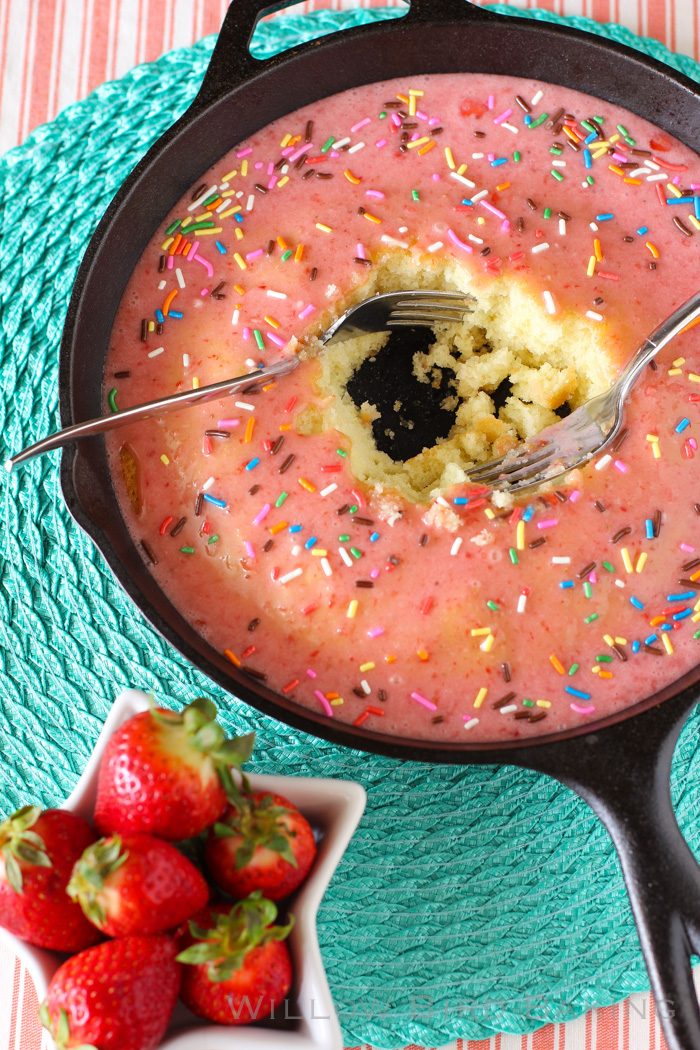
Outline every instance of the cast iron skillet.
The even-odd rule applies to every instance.
[[[205,170],[236,144],[274,119],[332,93],[377,80],[423,73],[474,71],[531,77],[578,89],[635,111],[700,152],[700,90],[690,79],[626,47],[562,26],[494,15],[460,0],[414,0],[405,18],[346,30],[259,63],[247,48],[260,15],[288,5],[267,0],[233,0],[200,91],[188,110],[145,156],[121,188],[90,241],[72,293],[61,348],[59,396],[63,426],[100,415],[104,360],[113,317],[130,273],[160,221]],[[700,952],[700,870],[678,827],[671,803],[669,779],[674,746],[687,715],[700,698],[700,666],[667,689],[605,721],[534,741],[492,745],[442,744],[390,737],[336,722],[299,707],[239,671],[201,639],[156,586],[123,523],[109,475],[102,439],[92,439],[64,452],[61,469],[62,490],[71,513],[98,545],[120,582],[151,623],[188,658],[222,686],[269,715],[338,744],[399,758],[431,762],[512,764],[551,774],[584,798],[607,826],[619,855],[642,946],[670,1050],[700,1050],[700,1012],[693,989],[690,955]]]

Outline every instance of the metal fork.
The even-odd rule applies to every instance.
[[[564,419],[544,429],[534,438],[504,456],[467,471],[470,480],[497,490],[514,493],[560,477],[589,460],[613,442],[622,429],[624,404],[630,392],[644,369],[664,346],[700,315],[700,292],[698,292],[661,323],[638,349],[608,390],[586,402]]]
[[[138,405],[131,408],[67,427],[37,442],[4,462],[7,473],[16,466],[45,453],[59,448],[76,439],[94,436],[130,423],[161,415],[196,404],[258,389],[266,382],[291,372],[298,365],[298,357],[292,356],[276,363],[239,377]],[[381,332],[402,326],[432,326],[438,322],[460,322],[467,311],[467,296],[456,293],[411,290],[397,293],[384,293],[371,297],[349,309],[322,334],[321,341],[326,346],[373,332]]]

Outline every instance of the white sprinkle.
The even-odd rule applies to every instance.
[[[236,199],[241,199],[244,195],[244,191],[240,190],[238,191],[235,193]]]
[[[474,203],[480,200],[488,195],[488,190],[482,190],[476,194],[471,197],[472,202]]]
[[[507,714],[517,710],[517,705],[513,704],[514,705],[507,705],[499,709],[501,714]]]
[[[152,358],[159,355],[163,353],[165,348],[162,346],[148,353],[148,358]]]
[[[543,296],[545,303],[545,308],[547,313],[551,315],[556,314],[556,306],[553,298],[551,293],[547,290],[543,291]]]
[[[332,483],[324,488],[324,489],[320,491],[320,495],[323,497],[327,496],[338,488],[338,486],[336,483]]]
[[[366,695],[371,694],[371,688],[367,682],[364,678],[360,683],[361,686]]]
[[[166,280],[161,280],[158,285],[158,290],[161,291],[165,288],[167,283]]]
[[[655,171],[660,171],[660,166],[656,163],[648,159],[645,160],[645,165]]]
[[[590,229],[594,232],[598,232],[598,226],[595,222],[591,222],[589,225]]]
[[[348,135],[346,137],[338,141],[333,143],[332,148],[335,150],[339,149],[346,144],[350,143],[351,139]]]
[[[280,577],[279,581],[281,584],[285,584],[295,578],[299,577],[304,572],[303,568],[299,567],[290,572],[281,577]]]
[[[553,167],[565,167],[567,166],[565,161],[561,161],[555,160],[552,163]]]
[[[519,133],[519,129],[507,122],[502,122],[500,127],[508,130],[515,134]]]
[[[526,606],[527,601],[527,597],[525,594],[521,594],[518,599],[517,608],[517,613],[524,613]]]
[[[245,360],[245,365],[251,369],[255,369],[256,365],[255,359],[249,358]]]
[[[186,283],[181,270],[178,266],[175,271],[177,280],[180,288],[184,289],[186,287]]]
[[[394,238],[388,235],[382,235],[381,239],[383,243],[388,245],[397,247],[405,249],[409,248],[408,243]]]
[[[351,147],[347,152],[350,154],[352,154],[363,148],[366,144],[364,142],[360,142]]]
[[[266,293],[268,297],[271,297],[276,299],[285,300],[287,297],[286,293],[282,293],[277,291],[270,290],[268,289]]]
[[[435,503],[439,505],[449,509],[450,505],[444,497],[439,496],[435,499]]]
[[[189,354],[185,353],[184,355],[183,353],[183,367],[188,368],[190,364],[190,361]]]
[[[255,406],[252,404],[235,401],[235,407],[246,410],[251,411],[255,411]]]
[[[568,565],[571,561],[570,557],[566,556],[553,556],[551,560],[552,564],[561,565]]]
[[[328,560],[327,557],[323,557],[320,561],[321,566],[325,575],[330,577],[332,574],[332,569]]]
[[[481,159],[486,155],[482,152],[478,153],[473,153],[472,155],[472,159]]]
[[[430,245],[427,249],[428,252],[433,253],[443,247],[443,241],[437,241]]]
[[[475,188],[475,183],[457,172],[458,171],[453,171],[449,173],[451,177],[470,188]]]
[[[348,567],[352,567],[353,563],[351,558],[347,552],[343,547],[338,548],[340,556],[344,562]]]
[[[463,542],[462,537],[457,537],[454,541],[451,548],[450,553],[453,556],[457,554]]]
[[[404,234],[408,232],[408,227],[406,226],[402,226],[400,227],[399,228],[399,233]]]
[[[465,730],[469,730],[475,726],[479,723],[479,718],[471,718],[469,721],[465,722],[464,727]]]
[[[250,194],[247,199],[246,210],[248,212],[252,211],[255,201],[255,194]]]
[[[668,179],[668,175],[663,172],[659,174],[647,176],[646,181],[662,181]]]
[[[543,90],[538,90],[534,96],[531,101],[531,105],[533,106],[537,105],[543,96]]]
[[[478,244],[482,244],[484,243],[483,239],[480,238],[475,235],[470,233],[469,235],[468,233],[468,240]]]
[[[549,242],[544,242],[534,246],[531,250],[533,254],[541,252],[549,248]]]
[[[215,184],[208,189],[201,195],[194,200],[188,207],[188,211],[192,212],[198,208],[202,202],[208,198],[212,193],[217,192],[217,185]]]
[[[586,312],[586,317],[592,320],[599,321],[603,321],[603,315],[591,310]]]
[[[202,486],[202,491],[207,491],[215,483],[215,479],[212,475]]]
[[[615,581],[615,585],[620,588],[625,588],[625,584],[621,579],[620,581],[619,579]]]
[[[605,468],[612,460],[612,456],[606,453],[595,465],[595,469],[599,471]]]
[[[645,175],[650,173],[650,169],[646,167],[642,167],[630,172],[629,177],[638,177],[643,174]]]
[[[567,227],[566,220],[559,218],[559,232],[561,236],[565,236],[567,232],[566,225]]]
[[[239,320],[240,312],[238,308],[236,308],[232,316],[232,325],[237,325]]]
[[[296,543],[291,550],[291,555],[297,558],[302,551],[302,547]]]

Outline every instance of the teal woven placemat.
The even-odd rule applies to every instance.
[[[77,781],[115,694],[127,685],[150,689],[161,703],[182,702],[201,692],[216,698],[228,729],[257,728],[255,771],[353,778],[368,788],[368,810],[325,899],[319,917],[321,947],[348,1044],[370,1042],[383,1047],[415,1042],[438,1045],[459,1036],[484,1037],[496,1031],[524,1032],[611,1003],[648,986],[619,870],[607,835],[582,802],[551,780],[507,767],[434,767],[367,756],[318,741],[256,714],[193,669],[143,621],[61,503],[56,459],[47,457],[2,482],[0,538],[0,810],[6,813],[28,800],[59,804]],[[215,41],[211,37],[103,86],[0,160],[0,229],[0,426],[6,448],[14,451],[57,426],[57,355],[61,328],[75,271],[92,230],[121,181],[155,138],[183,111],[196,89]],[[259,28],[256,54],[268,55],[322,32],[396,13],[358,11],[280,18]],[[682,736],[673,773],[680,821],[694,848],[698,849],[698,717],[693,717]],[[575,18],[568,22],[651,53],[700,81],[700,66],[622,29]],[[561,22],[544,11],[528,15]]]

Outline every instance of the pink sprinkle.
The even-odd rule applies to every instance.
[[[319,690],[315,690],[314,695],[316,696],[328,717],[333,717],[332,709],[330,704],[323,693]]]
[[[430,127],[436,126],[440,124],[440,119],[436,117],[431,117],[428,121],[429,126],[432,126]]]
[[[485,200],[481,199],[479,202],[480,205],[491,212],[493,214],[502,219],[507,219],[506,215],[494,206]]]
[[[233,428],[240,425],[240,419],[230,418],[232,419],[222,419],[218,420],[217,425],[220,428],[224,428],[229,427]]]
[[[245,157],[252,153],[252,147],[247,147],[237,153],[237,157],[240,158]]]
[[[691,437],[690,439],[689,437],[688,443],[691,447],[693,450],[697,450],[698,446],[697,442],[695,438]]]
[[[689,184],[691,189],[700,189],[700,183],[691,183]]]
[[[457,246],[468,253],[474,252],[472,246],[462,241],[452,229],[448,229],[447,234],[451,241]]]
[[[589,574],[588,579],[588,581],[592,584],[596,584],[598,581],[597,574],[593,571]]]
[[[296,161],[300,157],[307,152],[312,148],[312,144],[308,143],[303,145],[289,156],[289,162],[292,163]]]
[[[433,173],[431,178],[435,181],[440,181],[441,177],[439,173]]]
[[[410,697],[428,709],[433,711],[437,710],[437,705],[420,694],[416,692],[412,692]]]
[[[288,157],[293,151],[293,147],[288,146],[281,150],[281,155],[285,157]]]
[[[314,603],[313,603],[301,609],[302,614],[306,616],[313,612],[318,606]]]
[[[261,170],[263,166],[263,162],[261,161],[257,161],[254,166],[256,170]]]
[[[411,137],[411,141],[415,142],[416,141],[421,137],[419,132],[414,132]]]
[[[253,520],[253,524],[257,526],[265,519],[270,511],[271,507],[270,503],[266,503],[262,508],[258,514]]]
[[[625,473],[629,470],[626,464],[619,460],[615,460],[614,463],[615,468],[619,470],[621,473]]]
[[[338,151],[334,150],[333,149],[330,153],[330,157],[334,158],[338,158],[340,155]]]
[[[252,545],[249,541],[245,541],[244,545],[247,553],[248,557],[254,560],[255,558],[255,553],[254,549]]]
[[[306,673],[309,678],[314,679],[318,676],[317,675],[315,671],[311,669],[307,669]]]
[[[512,115],[513,109],[509,108],[492,121],[494,125],[498,125],[505,121],[508,117]]]
[[[614,152],[612,155],[615,160],[619,161],[626,162],[628,158],[623,154],[621,154],[618,152]]]
[[[264,253],[262,248],[257,249],[252,252],[246,254],[246,260],[251,260],[262,256]]]
[[[356,253],[358,258],[366,259],[366,254],[364,246],[362,243],[358,243],[356,247]]]
[[[188,257],[191,262],[193,260],[198,250],[200,241],[196,240],[192,244],[189,251]]]
[[[251,334],[251,330],[249,327],[245,327],[242,332],[242,336],[244,340],[248,340],[249,339]]]
[[[198,254],[194,254],[194,259],[201,263],[205,268],[209,277],[212,277],[214,273],[214,267],[204,258]]]
[[[272,190],[278,181],[278,176],[274,176],[269,180],[268,185],[268,190]]]
[[[392,122],[397,128],[402,126],[401,125],[401,120],[396,113],[392,113],[391,118]]]
[[[488,96],[487,105],[488,109],[491,110],[494,108],[495,102],[495,98],[492,94]]]
[[[558,526],[558,519],[547,519],[537,523],[537,528],[541,530]]]
[[[379,570],[375,568],[375,569],[371,570],[370,575],[372,579],[376,579],[380,575]]]
[[[692,553],[695,551],[695,547],[685,543],[680,543],[679,545],[681,550],[688,553]]]
[[[167,260],[167,268],[170,270],[174,268],[174,256],[168,255]]]
[[[672,180],[672,181],[674,185],[678,185],[680,182],[680,175],[676,175]]]
[[[202,288],[200,292],[201,297],[206,297],[209,293],[209,289],[207,288]]]
[[[316,307],[312,304],[308,304],[298,315],[299,319],[303,320],[315,311]]]
[[[387,141],[388,140],[384,138],[376,142],[376,148],[381,148],[386,145]]]
[[[580,490],[573,490],[569,496],[569,502],[574,503],[579,499],[581,495]]]
[[[274,170],[274,162],[269,162],[268,164],[267,171],[267,175],[270,176],[273,174]]]
[[[286,341],[274,333],[269,331],[265,333],[267,338],[280,348],[282,348],[286,345]]]
[[[384,628],[380,627],[375,627],[367,632],[369,637],[374,638],[379,636],[384,633]]]
[[[366,117],[351,127],[351,133],[355,133],[365,126],[370,123],[370,118]]]
[[[385,198],[385,194],[383,192],[376,190],[366,190],[366,195],[376,198],[383,199]]]
[[[595,710],[595,706],[593,705],[582,706],[573,702],[570,705],[571,709],[578,713],[583,715],[593,713]]]
[[[426,120],[428,119],[427,114],[426,114],[419,110],[416,110],[416,115],[419,119]]]
[[[510,228],[510,222],[508,219],[504,219],[500,226],[501,232],[507,232]]]

